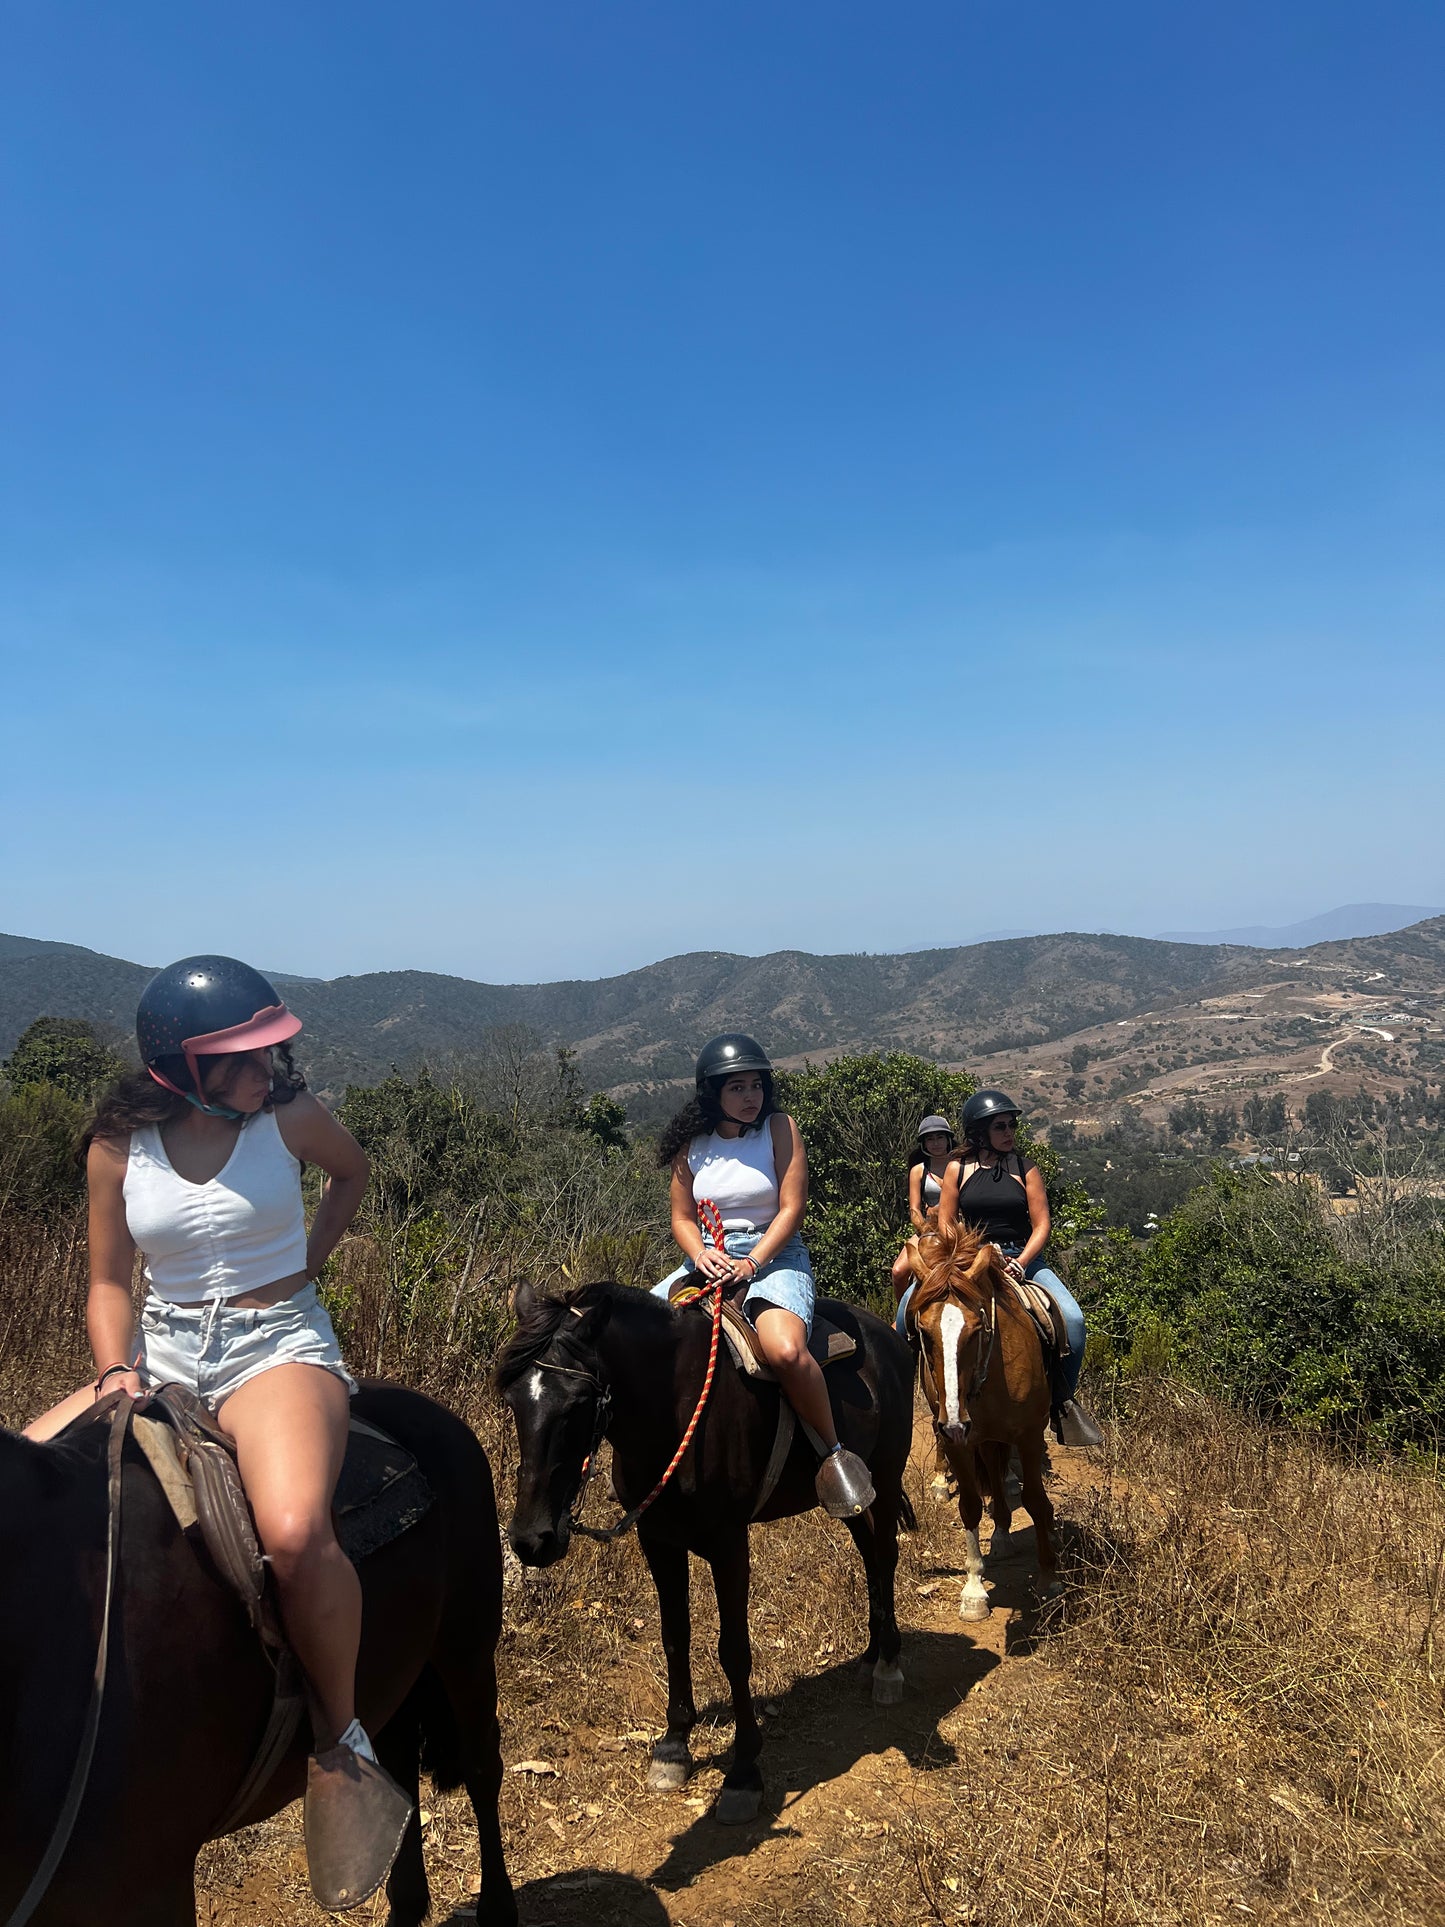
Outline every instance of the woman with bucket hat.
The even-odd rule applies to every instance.
[[[942,1194],[942,1182],[949,1160],[955,1153],[956,1140],[952,1128],[943,1116],[931,1114],[921,1120],[916,1136],[919,1149],[911,1164],[909,1174],[909,1214],[915,1233],[902,1247],[891,1268],[892,1285],[899,1308],[896,1321],[898,1329],[903,1332],[903,1300],[913,1280],[909,1251],[916,1247],[917,1235],[926,1228],[928,1210],[937,1208]]]

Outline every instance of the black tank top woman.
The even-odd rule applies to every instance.
[[[1028,1167],[1016,1153],[1010,1153],[1007,1159],[985,1167],[964,1159],[960,1168],[964,1176],[958,1193],[958,1219],[990,1241],[1004,1248],[1021,1249],[1032,1235],[1032,1224],[1024,1181]]]

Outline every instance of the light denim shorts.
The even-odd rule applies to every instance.
[[[816,1293],[810,1258],[801,1237],[794,1234],[762,1268],[749,1287],[742,1312],[754,1325],[758,1316],[769,1308],[784,1309],[799,1318],[811,1335]],[[726,1255],[738,1259],[749,1255],[764,1234],[760,1232],[726,1232],[724,1240]],[[673,1285],[696,1270],[690,1259],[652,1289],[653,1294],[666,1298]]]
[[[353,1394],[357,1383],[346,1370],[332,1324],[312,1282],[285,1299],[264,1308],[229,1307],[224,1299],[210,1299],[198,1305],[178,1305],[149,1295],[140,1316],[141,1356],[139,1371],[144,1386],[175,1382],[187,1386],[215,1410],[245,1382],[276,1366],[298,1362],[317,1366],[341,1378]]]

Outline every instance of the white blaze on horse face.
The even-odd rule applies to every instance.
[[[964,1313],[957,1304],[950,1302],[943,1307],[940,1318],[940,1339],[943,1355],[945,1422],[950,1431],[962,1427],[959,1392],[959,1343],[964,1329]]]
[[[535,1366],[527,1373],[524,1381],[528,1395],[534,1404],[540,1404],[543,1398],[544,1378],[543,1373],[540,1367]]]

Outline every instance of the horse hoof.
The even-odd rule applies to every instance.
[[[984,1621],[990,1617],[990,1604],[986,1593],[981,1588],[976,1592],[964,1591],[961,1596],[959,1609],[960,1617],[968,1621]]]
[[[668,1792],[680,1790],[686,1785],[693,1765],[690,1759],[679,1761],[653,1758],[647,1776],[647,1789],[656,1792]]]
[[[1009,1557],[1016,1549],[1014,1536],[1010,1531],[996,1529],[991,1538],[988,1555],[989,1559],[999,1559]]]
[[[904,1696],[904,1675],[896,1664],[891,1665],[880,1660],[872,1675],[872,1700],[875,1705],[888,1706],[900,1704]]]
[[[757,1817],[761,1801],[761,1789],[731,1788],[725,1785],[720,1792],[713,1810],[713,1818],[722,1825],[746,1824]]]

